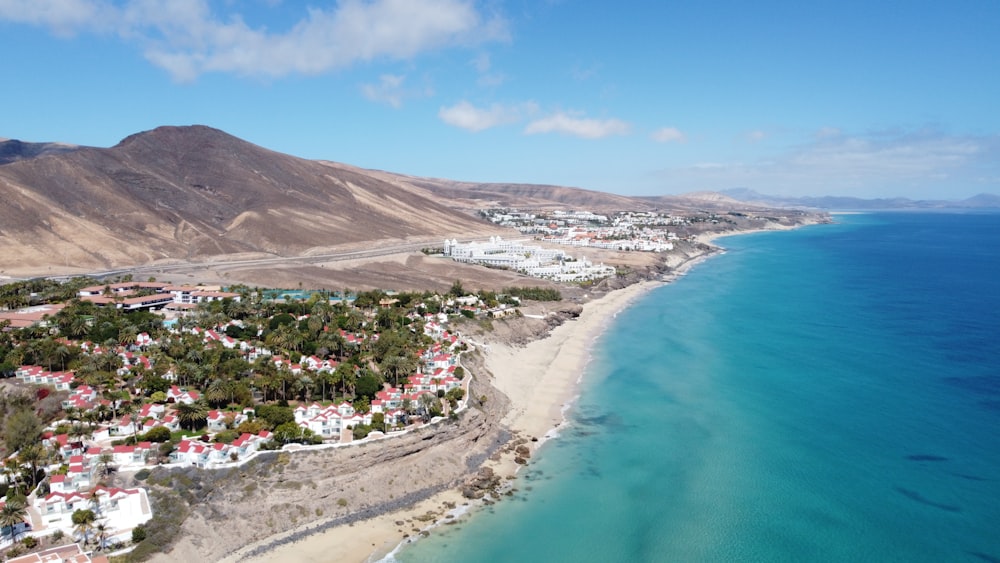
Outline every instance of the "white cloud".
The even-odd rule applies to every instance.
[[[916,198],[946,198],[955,193],[971,195],[980,192],[997,192],[1000,188],[1000,136],[950,135],[935,130],[891,131],[852,135],[830,129],[815,136],[813,140],[781,154],[754,162],[702,163],[665,170],[661,174],[673,184],[684,186],[683,191],[748,187],[763,193],[782,195],[849,195],[861,197],[902,196]]]
[[[765,139],[768,135],[763,131],[759,130],[755,130],[749,132],[745,134],[745,138],[748,142],[752,143],[756,143],[761,141]]]
[[[50,28],[59,35],[70,35],[80,30],[101,29],[102,21],[110,15],[114,19],[116,8],[108,2],[93,0],[0,0],[0,20],[10,21],[16,23],[45,26]]]
[[[403,84],[406,76],[400,75],[384,74],[380,76],[379,84],[365,84],[361,86],[362,93],[368,100],[385,103],[395,108],[402,107],[402,100],[405,95],[403,88]]]
[[[651,135],[651,139],[660,143],[672,143],[670,142],[685,143],[687,140],[687,135],[678,129],[673,127],[665,127],[654,131]]]
[[[475,132],[506,124],[514,123],[537,111],[536,105],[530,102],[514,106],[507,106],[495,103],[487,108],[478,108],[464,100],[450,107],[442,107],[437,115],[445,122],[450,125]]]
[[[249,27],[238,13],[220,16],[206,0],[131,0],[119,5],[105,0],[0,0],[0,20],[48,27],[60,34],[113,32],[140,45],[149,61],[165,69],[177,80],[190,80],[206,72],[230,72],[243,75],[276,77],[294,73],[316,74],[376,59],[409,59],[427,51],[459,45],[473,45],[507,38],[506,22],[497,17],[488,18],[476,10],[473,0],[344,0],[329,9],[307,8],[304,16],[288,30],[281,32]]]
[[[594,119],[571,116],[560,112],[551,115],[531,122],[525,127],[524,134],[561,133],[588,139],[596,139],[614,135],[624,135],[628,133],[630,128],[626,122],[616,119]]]

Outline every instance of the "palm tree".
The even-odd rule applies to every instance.
[[[386,357],[379,367],[382,372],[387,375],[391,374],[393,376],[394,386],[398,387],[398,378],[401,373],[407,374],[416,369],[416,361],[405,355],[400,354]]]
[[[106,548],[107,537],[110,530],[110,528],[107,523],[103,521],[99,521],[93,528],[97,531],[98,537],[97,541],[98,543],[98,550],[102,550]]]
[[[12,541],[16,541],[17,526],[23,523],[27,515],[27,510],[25,505],[18,500],[10,499],[0,509],[0,529],[9,529]]]
[[[333,371],[325,370],[318,373],[317,375],[322,385],[322,390],[321,401],[327,401],[327,386],[329,383],[332,387],[336,382],[336,373]]]
[[[101,415],[95,410],[89,410],[84,412],[82,416],[83,421],[87,423],[91,431],[96,425],[99,420]]]
[[[212,383],[205,391],[204,396],[205,400],[211,405],[217,407],[225,405],[231,395],[228,382],[220,379],[216,379]]]
[[[79,339],[88,333],[90,329],[86,318],[77,314],[69,323],[67,327],[67,334],[72,337]]]
[[[93,525],[96,520],[96,515],[92,510],[80,509],[74,512],[72,516],[72,521],[75,526],[74,532],[82,536],[84,546],[89,542],[89,534],[93,529]]]
[[[203,403],[199,401],[189,403],[180,403],[175,406],[180,426],[193,430],[205,424],[209,408]]]
[[[78,422],[71,425],[68,433],[69,437],[74,438],[83,438],[91,433],[90,429],[85,425]]]
[[[40,444],[34,443],[23,447],[18,454],[18,460],[23,465],[28,465],[31,472],[31,488],[33,489],[37,484],[38,464],[45,458],[45,453]]]
[[[354,366],[346,362],[339,364],[334,373],[334,380],[341,385],[342,395],[346,395],[348,386],[353,386],[353,382],[355,381],[355,371]]]
[[[114,474],[117,472],[117,468],[112,463],[114,459],[113,454],[105,452],[98,457],[99,469],[98,473],[102,482],[106,482],[109,484],[112,482]]]
[[[423,412],[425,417],[429,418],[430,414],[431,408],[437,399],[433,394],[429,393],[424,393],[419,396],[418,401],[420,408]]]
[[[96,408],[97,418],[101,421],[106,421],[113,418],[113,411],[109,406],[102,403]]]
[[[66,370],[66,363],[69,358],[72,357],[72,351],[65,344],[60,344],[53,349],[53,354],[60,363],[62,372]]]
[[[122,417],[135,414],[137,411],[137,404],[131,401],[120,403],[118,409]],[[141,421],[137,420],[132,420],[133,440],[137,443],[137,432]]]
[[[315,385],[313,378],[308,375],[303,374],[298,380],[297,386],[301,385],[301,392],[306,403],[310,402]]]

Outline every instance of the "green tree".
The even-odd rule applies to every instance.
[[[276,428],[281,425],[288,422],[294,422],[294,411],[289,407],[274,405],[262,405],[257,407],[256,412],[257,417],[267,422],[271,428]]]
[[[168,427],[162,426],[156,426],[144,434],[143,439],[150,442],[159,443],[168,442],[171,438],[171,433]]]
[[[357,379],[356,388],[356,395],[370,400],[375,397],[376,393],[382,389],[381,383],[379,381],[374,375],[367,374]]]
[[[6,422],[5,433],[5,441],[9,452],[15,452],[30,444],[34,444],[39,438],[42,432],[42,423],[32,409],[28,408],[22,408],[9,416]]]
[[[384,413],[380,412],[372,413],[372,427],[379,431],[385,432],[385,417]]]
[[[301,427],[293,421],[289,421],[282,424],[275,428],[274,432],[274,439],[280,443],[284,444],[296,442],[310,442],[314,433],[309,429]]]

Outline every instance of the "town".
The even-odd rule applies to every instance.
[[[336,294],[320,291],[275,292],[246,287],[183,286],[153,281],[139,282],[126,278],[115,283],[94,284],[92,279],[78,278],[62,283],[42,279],[0,285],[0,371],[6,376],[0,409],[5,422],[0,545],[11,558],[26,550],[77,542],[92,553],[119,554],[142,544],[154,516],[147,490],[139,485],[153,466],[215,468],[240,466],[266,450],[345,447],[404,434],[415,428],[452,420],[467,406],[469,375],[460,363],[461,353],[473,346],[450,328],[454,321],[515,315],[522,298],[559,299],[558,291],[515,287],[500,294],[490,292],[466,293],[457,281],[447,294],[366,292]]]

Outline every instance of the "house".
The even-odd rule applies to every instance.
[[[127,414],[122,417],[118,422],[110,427],[110,433],[114,435],[123,436],[132,435],[139,432],[142,427],[142,423],[131,416]]]
[[[87,410],[94,406],[94,402],[98,395],[96,390],[87,385],[81,385],[66,399],[62,403],[63,409],[74,408],[82,410]]]
[[[165,405],[154,403],[149,403],[142,406],[138,412],[137,417],[140,421],[149,418],[158,419],[165,413]]]
[[[244,413],[240,413],[229,411],[211,410],[207,416],[208,432],[217,432],[225,430],[229,427],[235,427],[247,420],[248,416]]]
[[[75,526],[72,521],[73,511],[84,509],[94,510],[111,531],[111,538],[117,538],[131,532],[133,528],[148,521],[153,517],[146,491],[141,488],[127,489],[98,486],[88,491],[82,492],[52,492],[35,501],[35,508],[40,514],[44,528],[53,528],[62,530],[66,535],[73,536]]]
[[[114,446],[112,452],[114,463],[125,466],[145,465],[147,460],[153,449],[152,442],[144,441],[132,446],[122,445]]]
[[[166,393],[168,402],[172,401],[176,403],[183,403],[190,404],[195,402],[199,399],[200,395],[198,392],[194,391],[181,390],[177,385],[172,385]]]
[[[207,464],[212,451],[211,446],[202,442],[194,440],[182,440],[178,445],[176,450],[169,455],[174,462],[199,467],[205,467]]]

